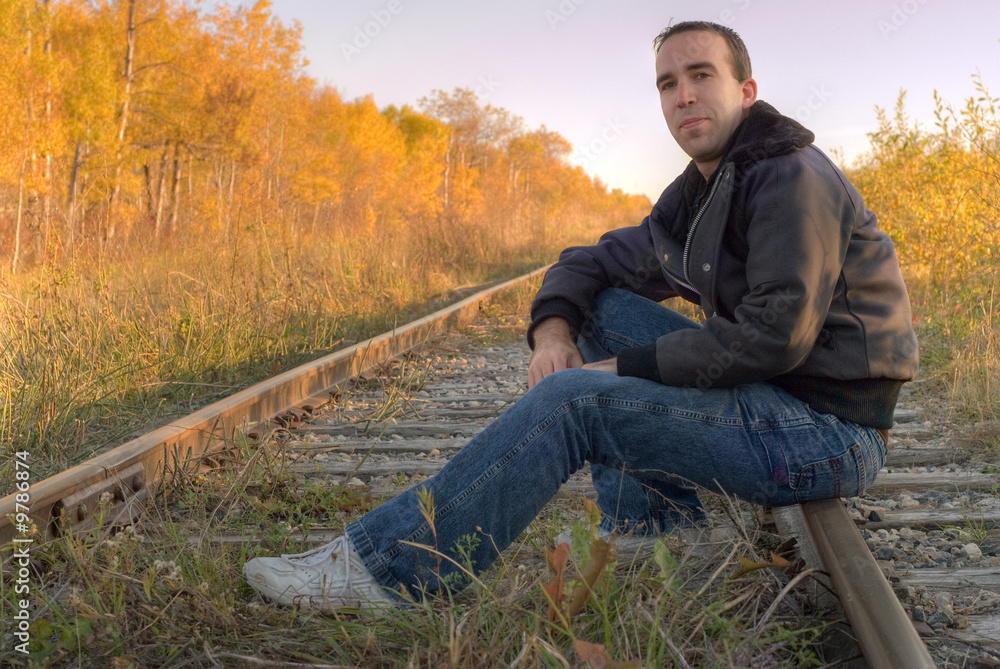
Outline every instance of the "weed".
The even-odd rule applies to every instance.
[[[970,541],[977,544],[982,544],[992,535],[992,523],[986,520],[982,511],[980,510],[977,517],[974,512],[970,510],[965,510],[962,515],[963,522],[962,526],[950,525],[940,527],[940,529],[957,538]]]

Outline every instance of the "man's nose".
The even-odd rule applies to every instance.
[[[694,98],[695,94],[694,87],[688,82],[682,80],[677,83],[676,103],[678,107],[683,107],[692,104],[695,100]]]

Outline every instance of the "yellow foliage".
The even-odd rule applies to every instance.
[[[977,75],[973,79],[977,94],[967,99],[963,107],[956,109],[936,96],[935,131],[931,133],[910,122],[905,113],[905,93],[899,95],[892,119],[878,109],[879,129],[870,135],[871,149],[848,174],[863,192],[868,206],[878,214],[881,226],[893,239],[908,286],[921,345],[924,373],[943,377],[954,392],[955,409],[980,417],[1000,418],[1000,366],[997,362],[997,317],[994,306],[994,287],[1000,277],[997,250],[1000,246],[1000,104]]]

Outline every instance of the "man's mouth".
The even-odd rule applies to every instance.
[[[695,117],[684,120],[680,125],[680,129],[691,129],[696,127],[708,120],[704,117]]]

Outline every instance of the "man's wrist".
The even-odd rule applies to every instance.
[[[552,343],[574,343],[571,328],[568,322],[564,319],[560,317],[549,317],[535,325],[532,332],[532,336],[535,347],[542,346]]]
[[[539,304],[534,304],[531,313],[532,322],[528,329],[527,340],[530,347],[534,349],[534,332],[540,325],[553,318],[558,318],[568,324],[570,332],[570,338],[574,343],[584,320],[583,316],[573,304],[563,299],[551,299]]]

